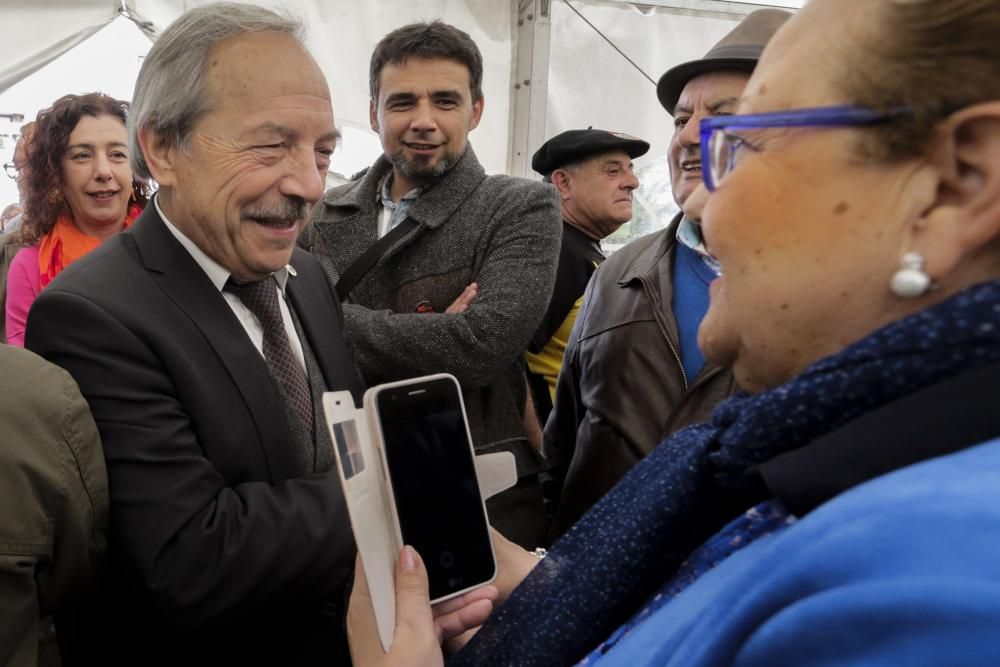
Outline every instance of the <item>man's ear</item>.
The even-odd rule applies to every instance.
[[[176,187],[175,168],[174,162],[176,158],[176,150],[172,145],[168,145],[161,136],[147,127],[138,129],[138,140],[139,146],[153,180],[162,187]]]
[[[481,96],[472,106],[472,112],[469,127],[470,131],[477,127],[481,119],[483,113],[485,100],[484,96]]]
[[[370,100],[369,106],[370,120],[370,124],[371,128],[374,132],[379,133],[379,127],[377,111],[375,101]]]
[[[557,169],[551,173],[551,179],[552,183],[559,192],[560,200],[565,201],[571,197],[570,184],[571,175],[568,171],[561,169]]]
[[[927,258],[927,271],[934,277],[947,275],[987,246],[997,243],[1000,236],[1000,102],[990,102],[972,106],[954,114],[941,125],[931,158],[932,165],[938,175],[937,191],[930,206],[923,212],[917,224],[915,249],[924,253]]]

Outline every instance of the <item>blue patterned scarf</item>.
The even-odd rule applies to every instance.
[[[755,396],[739,395],[719,405],[710,421],[684,429],[663,442],[556,543],[543,560],[480,630],[468,646],[449,660],[449,665],[565,665],[575,663],[636,611],[637,607],[674,574],[685,557],[739,514],[768,496],[752,471],[754,465],[799,447],[884,404],[961,373],[1000,361],[1000,280],[977,285],[929,309],[890,324],[836,354],[820,360],[783,385]]]

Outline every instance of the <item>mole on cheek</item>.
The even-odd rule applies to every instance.
[[[845,212],[849,210],[849,206],[846,202],[842,201],[834,206],[833,213],[836,215],[841,215],[845,213]]]
[[[759,87],[758,94],[762,95],[766,93],[767,89],[766,84],[763,84]]]

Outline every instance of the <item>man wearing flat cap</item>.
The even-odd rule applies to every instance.
[[[707,419],[717,403],[736,389],[730,372],[706,363],[697,345],[697,329],[708,305],[708,285],[715,277],[714,262],[703,247],[698,223],[680,214],[663,230],[631,242],[602,264],[591,280],[566,350],[563,372],[559,375],[553,411],[545,429],[543,450],[552,468],[544,485],[547,514],[553,518],[552,535],[559,536],[668,435],[681,428]],[[701,181],[699,123],[703,118],[732,112],[767,41],[791,14],[780,10],[765,9],[752,12],[702,58],[672,67],[659,79],[656,96],[673,119],[674,133],[667,151],[674,199],[682,207]]]
[[[564,224],[555,287],[547,311],[529,344],[527,356],[528,378],[540,423],[544,425],[552,408],[556,382],[569,336],[578,313],[586,286],[595,269],[605,258],[599,243],[632,218],[632,192],[639,184],[633,170],[632,159],[648,153],[649,144],[635,137],[603,130],[589,128],[563,132],[545,142],[532,157],[532,167],[556,187],[559,193],[561,213]]]

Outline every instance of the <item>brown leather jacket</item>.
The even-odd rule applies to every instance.
[[[680,361],[678,328],[672,312],[672,272],[678,215],[666,229],[635,240],[612,255],[598,269],[591,280],[569,342],[557,384],[554,408],[545,428],[543,451],[552,468],[543,485],[553,538],[564,532],[670,433],[708,418],[715,405],[736,389],[731,373],[707,363],[695,379],[686,378]]]

